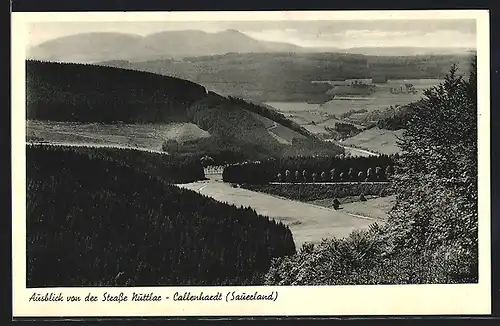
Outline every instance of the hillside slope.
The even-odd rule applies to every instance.
[[[184,141],[172,152],[185,153],[197,153],[201,155],[211,155],[226,160],[258,159],[277,156],[322,154],[333,155],[341,153],[342,149],[332,144],[321,142],[282,116],[269,114],[268,110],[259,111],[244,101],[224,97],[212,92],[207,92],[204,87],[186,80],[137,71],[90,65],[27,61],[27,119],[87,123],[91,122],[108,123],[124,122],[128,124],[161,123],[193,123],[204,131],[204,137]],[[254,113],[260,114],[276,122],[281,127],[294,130],[308,138],[302,140],[295,146],[284,144],[270,134],[263,120],[255,117]]]

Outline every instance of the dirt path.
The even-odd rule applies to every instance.
[[[273,121],[273,126],[272,126],[268,128],[267,129],[270,135],[282,144],[291,145],[291,142],[281,137],[273,131],[273,130],[277,128],[278,126],[277,122]]]
[[[342,211],[336,211],[332,209],[306,203],[299,202],[273,196],[240,188],[234,188],[230,185],[225,183],[211,180],[184,184],[180,184],[177,186],[196,191],[203,195],[209,196],[219,201],[224,202],[238,206],[251,207],[256,210],[257,213],[268,216],[281,221],[289,226],[293,234],[297,249],[305,242],[320,242],[323,238],[342,237],[346,237],[355,229],[367,227],[375,221],[365,217],[354,216]]]
[[[332,142],[342,147],[347,151],[353,156],[377,156],[380,154],[366,150],[353,147],[344,145],[341,143],[337,141],[330,139],[329,139],[325,141],[327,141]]]

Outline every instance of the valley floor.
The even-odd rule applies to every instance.
[[[212,179],[186,184],[179,184],[178,186],[195,191],[203,195],[211,197],[219,201],[224,202],[238,206],[251,207],[258,213],[275,219],[281,221],[289,226],[295,241],[296,247],[300,248],[304,242],[320,242],[323,238],[342,237],[347,237],[353,230],[367,227],[374,222],[381,223],[383,219],[370,217],[352,213],[360,210],[335,210],[330,208],[303,202],[294,201],[244,189],[233,187],[229,184]]]

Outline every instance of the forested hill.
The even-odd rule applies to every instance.
[[[206,96],[206,91],[204,87],[186,80],[150,73],[92,65],[64,63],[66,64],[33,61],[29,60],[26,67],[27,77],[27,119],[63,121],[94,122],[113,122],[120,121],[132,123],[139,122],[158,122],[183,121],[185,117],[185,112],[190,105]]]
[[[155,123],[188,122],[193,123],[209,133],[211,137],[192,142],[182,144],[177,151],[188,153],[194,153],[221,157],[223,161],[299,155],[333,155],[342,153],[342,149],[331,143],[321,142],[302,128],[282,116],[243,101],[224,97],[212,92],[208,92],[204,87],[186,80],[146,72],[92,65],[27,61],[27,118],[33,120],[113,123],[118,122],[131,123]],[[174,148],[166,148],[167,152],[173,152]]]
[[[295,254],[295,246],[291,232],[285,225],[258,214],[251,208],[237,208],[167,183],[200,178],[203,172],[199,163],[184,164],[183,159],[130,151],[99,149],[79,149],[28,145],[27,150],[27,278],[27,287],[62,286],[98,286],[237,285],[250,285],[258,282],[261,275],[267,271],[273,258]],[[156,177],[161,169],[162,177]]]

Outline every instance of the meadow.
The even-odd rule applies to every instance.
[[[210,137],[210,133],[191,123],[149,124],[112,124],[90,123],[60,122],[41,121],[31,120],[26,122],[26,128],[27,140],[43,140],[51,143],[96,144],[105,144],[147,149],[154,150],[161,150],[164,141],[170,139],[174,139],[179,142],[192,141],[199,139]]]

